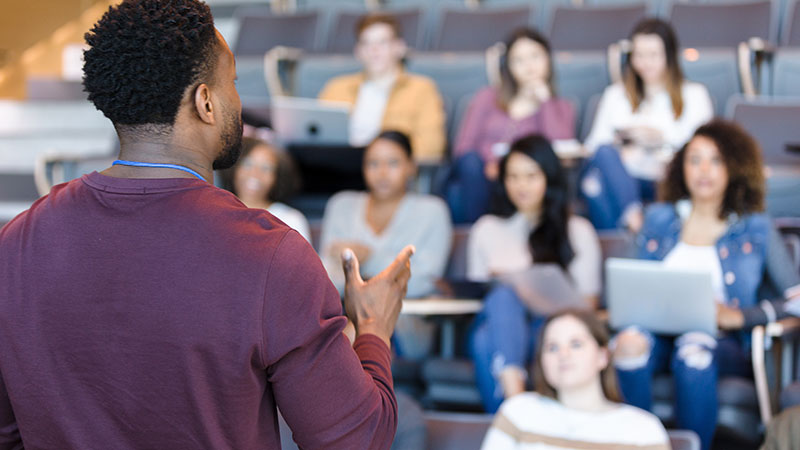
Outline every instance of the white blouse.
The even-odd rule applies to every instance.
[[[578,448],[583,449],[608,449],[613,448],[663,450],[669,449],[669,439],[664,427],[655,416],[643,410],[628,405],[618,404],[605,411],[599,412],[588,412],[568,408],[557,401],[531,392],[527,392],[510,398],[503,403],[483,441],[481,450],[541,450]]]
[[[689,140],[699,126],[709,121],[714,116],[711,98],[706,88],[702,84],[684,81],[681,88],[683,103],[683,110],[680,117],[675,118],[669,93],[663,90],[652,96],[645,99],[634,112],[622,83],[616,83],[607,87],[602,96],[590,133],[583,145],[592,153],[600,146],[614,143],[615,131],[637,126],[647,126],[660,130],[666,142],[674,149],[679,149]]]
[[[467,243],[467,278],[474,281],[487,281],[495,275],[517,272],[527,269],[534,263],[529,247],[528,238],[533,226],[522,213],[517,213],[508,218],[491,215],[482,216],[472,227]],[[600,295],[601,285],[601,249],[596,232],[589,221],[579,216],[570,216],[568,223],[568,238],[575,255],[568,267],[568,271],[573,280],[579,293],[584,296]]]

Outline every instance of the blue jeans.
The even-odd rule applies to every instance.
[[[454,160],[451,170],[443,190],[443,195],[450,209],[454,223],[472,223],[488,211],[492,183],[484,176],[484,163],[476,152],[470,152]]]
[[[626,170],[616,148],[608,145],[599,147],[595,153],[587,162],[582,171],[580,187],[580,191],[587,204],[590,219],[597,230],[618,229],[623,214],[630,205],[639,204],[644,200],[652,200],[655,196],[655,183],[652,181],[634,178]]]
[[[470,353],[475,364],[477,384],[485,410],[490,413],[496,412],[505,397],[496,377],[504,367],[512,366],[525,369],[532,356],[536,338],[543,319],[531,317],[530,313],[511,287],[499,284],[486,296],[484,307],[473,325],[469,338]]]
[[[650,354],[645,364],[640,367],[622,368],[619,361],[616,368],[621,391],[627,403],[646,410],[652,410],[652,382],[654,374],[670,370],[673,376],[675,385],[675,412],[677,428],[694,430],[700,437],[703,449],[710,449],[717,421],[718,404],[717,393],[717,381],[719,376],[730,375],[751,376],[748,355],[738,340],[732,337],[717,339],[703,333],[690,333],[677,338],[658,336],[639,330],[651,341]]]

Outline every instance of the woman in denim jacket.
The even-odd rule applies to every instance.
[[[664,203],[655,204],[648,209],[642,230],[637,239],[639,258],[664,261],[667,266],[710,270],[717,304],[717,320],[720,331],[716,337],[694,331],[675,338],[654,335],[636,328],[624,330],[616,338],[615,358],[621,388],[628,403],[649,410],[652,402],[651,382],[654,373],[670,368],[675,379],[677,427],[694,430],[701,438],[704,450],[710,448],[717,420],[717,377],[727,375],[751,376],[748,349],[748,328],[784,317],[784,299],[800,296],[800,277],[791,262],[782,240],[766,214],[762,213],[764,200],[764,179],[759,146],[740,126],[730,122],[715,120],[699,128],[689,142],[675,157],[668,167],[661,193]]]

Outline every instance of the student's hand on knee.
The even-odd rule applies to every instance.
[[[400,252],[395,260],[382,272],[366,282],[360,276],[358,258],[351,249],[345,249],[341,255],[345,276],[345,296],[344,303],[347,316],[353,323],[357,336],[364,334],[374,334],[383,340],[390,347],[390,339],[402,306],[402,301],[406,294],[407,284],[410,277],[410,258],[415,250],[413,246],[407,246]]]

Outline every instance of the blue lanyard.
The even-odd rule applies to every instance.
[[[112,166],[115,165],[121,165],[137,167],[165,168],[180,170],[189,173],[193,175],[199,179],[205,182],[206,180],[199,174],[195,171],[187,167],[179,165],[174,164],[152,163],[122,160],[116,160],[112,162]]]

